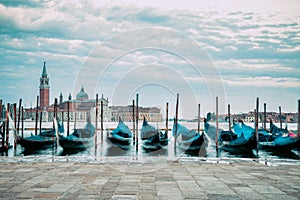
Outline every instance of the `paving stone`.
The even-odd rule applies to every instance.
[[[255,193],[255,190],[250,187],[233,187],[231,188],[239,194],[248,193]]]
[[[19,193],[17,196],[17,198],[25,198],[23,199],[29,198],[33,198],[35,196],[41,194],[39,192],[26,191]]]
[[[181,191],[182,195],[185,199],[189,199],[202,198],[207,198],[207,194],[203,191],[193,190],[189,190],[191,191]]]
[[[271,193],[274,194],[285,194],[285,193],[278,189],[270,185],[250,185],[250,187],[257,191],[257,192],[265,194]]]
[[[99,185],[103,185],[107,183],[108,179],[104,178],[106,179],[99,178],[101,179],[96,178],[93,182],[92,184]]]
[[[210,194],[206,196],[209,198],[207,199],[216,200],[242,200],[242,198],[237,195],[232,195],[216,194]]]
[[[118,200],[120,199],[124,200],[128,200],[137,199],[136,195],[113,195],[111,199],[114,200]]]
[[[138,199],[147,200],[159,200],[159,197],[154,194],[150,193],[142,193],[144,194],[139,194],[138,197]]]
[[[194,159],[185,158],[184,161],[169,161],[165,159],[157,158],[152,158],[146,162],[141,160],[129,161],[124,160],[117,163],[101,163],[73,162],[69,160],[68,162],[34,162],[28,163],[24,162],[14,163],[5,162],[5,158],[0,158],[0,200],[3,199],[166,199],[170,200],[183,199],[290,199],[300,199],[300,187],[299,183],[300,175],[300,165],[294,165],[290,167],[278,165],[276,166],[266,166],[260,163],[249,161],[235,161],[231,164],[221,163],[205,163]]]
[[[158,198],[162,200],[184,200],[184,197],[177,195],[166,195],[160,196],[159,194]]]
[[[298,200],[298,198],[290,196],[291,195],[287,195],[275,194],[269,193],[271,194],[265,194],[263,195],[267,198],[265,199],[270,199],[285,200]]]
[[[66,193],[57,199],[62,200],[72,200],[76,199],[79,195],[79,194],[70,193]]]

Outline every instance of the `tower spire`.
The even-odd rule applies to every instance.
[[[41,109],[45,109],[43,108],[49,106],[49,88],[50,90],[49,82],[49,78],[47,74],[46,67],[46,62],[44,62],[41,78],[40,76],[40,105]]]
[[[42,73],[42,77],[46,77],[45,78],[48,76],[47,73],[46,67],[46,63],[44,60],[44,64]]]

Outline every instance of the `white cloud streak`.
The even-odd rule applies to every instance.
[[[0,4],[0,70],[1,82],[10,84],[22,77],[22,83],[32,85],[32,80],[27,80],[23,74],[16,71],[27,72],[30,68],[38,80],[43,60],[47,61],[51,75],[53,93],[58,94],[60,90],[68,93],[77,72],[91,52],[105,41],[124,32],[145,27],[162,27],[177,31],[188,38],[195,40],[208,54],[218,69],[228,90],[232,86],[247,90],[247,86],[263,88],[283,88],[287,90],[299,87],[300,67],[300,28],[299,3],[293,0],[285,1],[271,1],[267,0],[246,2],[237,0],[231,0],[224,2],[213,0],[208,2],[191,0],[187,2],[177,0],[170,2],[128,0],[122,3],[115,1],[66,1],[38,1],[14,2],[6,1]],[[135,51],[125,56],[113,63],[114,69],[107,73],[113,77],[119,77],[123,69],[148,64],[162,64],[171,66],[197,87],[197,82],[203,82],[203,78],[207,81],[214,81],[208,77],[200,77],[189,68],[187,62],[166,52],[148,51]],[[111,55],[121,47],[123,43],[111,43],[110,48],[103,49],[103,53],[94,59],[95,65]],[[169,42],[175,45],[180,42],[162,35],[156,43]],[[53,86],[57,83],[62,83],[67,76],[69,82],[65,88],[61,86]],[[186,51],[193,52],[193,50],[187,45],[183,47]],[[29,94],[29,90],[25,90],[23,94]],[[24,69],[19,67],[24,65]]]

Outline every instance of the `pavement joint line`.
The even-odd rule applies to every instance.
[[[82,158],[78,161],[69,159],[68,162],[48,162],[48,160],[42,163],[43,159],[33,159],[30,156],[30,161],[26,162],[4,162],[2,157],[0,167],[0,175],[4,178],[9,177],[8,181],[3,181],[0,185],[1,190],[0,198],[12,199],[21,198],[34,198],[45,197],[61,199],[69,197],[71,199],[98,198],[117,199],[122,198],[137,199],[142,198],[157,199],[181,199],[199,197],[215,199],[222,199],[226,198],[241,199],[249,198],[262,199],[300,199],[300,193],[299,180],[300,178],[300,165],[295,164],[290,167],[283,165],[270,166],[248,159],[225,159],[226,162],[209,163],[201,159],[190,158],[177,159],[173,162],[169,159],[163,163],[161,158],[150,158],[142,160],[140,164],[132,164],[131,160],[122,157],[122,163],[116,162],[117,158],[113,158],[113,161],[104,163],[90,162],[82,162]],[[154,173],[144,173],[142,166],[149,164],[150,161]],[[142,180],[149,181],[145,185]],[[98,180],[99,185],[93,183]],[[22,177],[28,177],[25,181]],[[178,179],[183,176],[184,180]],[[56,172],[66,172],[58,174]],[[151,188],[146,186],[151,184]],[[211,159],[214,161],[219,159]],[[18,191],[14,190],[18,187]]]

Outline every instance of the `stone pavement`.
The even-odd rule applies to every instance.
[[[162,158],[152,158],[148,160],[138,161],[124,159],[109,161],[110,157],[106,160],[93,162],[89,161],[59,160],[53,162],[50,160],[33,160],[25,162],[23,160],[19,161],[2,158],[0,160],[0,199],[166,199],[170,200],[187,199],[300,199],[300,167],[299,163],[293,164],[286,163],[273,166],[269,166],[259,162],[251,160],[243,160],[212,162],[206,160],[196,159],[182,159],[170,160]]]

